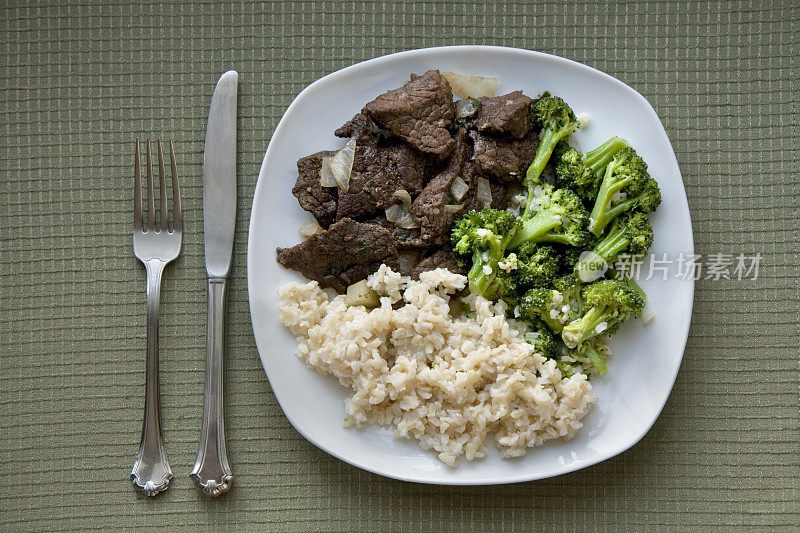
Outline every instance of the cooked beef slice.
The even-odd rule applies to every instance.
[[[450,247],[446,245],[436,249],[429,255],[420,261],[413,270],[412,277],[415,280],[419,278],[420,273],[438,268],[445,268],[451,272],[466,275],[468,270],[457,263],[457,257]]]
[[[492,208],[501,210],[506,209],[509,205],[510,198],[507,189],[502,183],[490,182],[490,186],[492,195],[492,201],[491,206]]]
[[[358,138],[367,138],[375,142],[382,141],[391,138],[392,134],[386,130],[377,125],[372,118],[361,113],[360,112],[333,133],[338,137],[348,138],[354,136]]]
[[[313,214],[322,227],[327,227],[334,221],[337,210],[337,187],[323,187],[320,183],[320,173],[322,158],[334,155],[336,151],[322,151],[299,159],[297,163],[298,177],[292,191],[297,198],[301,207]]]
[[[454,153],[445,169],[431,180],[413,202],[411,208],[411,213],[420,225],[420,239],[425,245],[445,243],[449,238],[449,230],[457,214],[446,213],[445,205],[458,203],[453,197],[450,189],[453,181],[457,176],[464,176],[468,174],[467,169],[469,158],[470,148],[466,130],[461,128],[456,135],[456,147]]]
[[[455,115],[452,90],[437,70],[431,70],[420,76],[412,75],[410,80],[400,88],[384,93],[366,105],[362,112],[375,120],[379,125],[407,142],[421,152],[443,160],[452,152],[455,142],[447,128],[453,128]]]
[[[321,287],[331,287],[342,293],[350,284],[366,278],[370,274],[375,272],[383,262],[394,269],[398,268],[398,256],[394,239],[389,231],[378,225],[362,223],[346,218],[335,223],[326,231],[313,235],[303,242],[290,248],[277,248],[277,261],[284,266],[298,271],[308,278],[319,282]]]
[[[495,177],[503,181],[512,181],[521,179],[530,164],[534,159],[539,143],[537,135],[532,132],[521,139],[502,137],[497,137],[471,130],[470,135],[473,141],[473,158],[478,169],[484,173]]]
[[[349,138],[353,136],[360,136],[367,133],[371,130],[371,125],[373,122],[370,117],[367,116],[362,113],[358,113],[351,119],[333,132],[335,136],[343,138]]]
[[[498,135],[506,134],[516,138],[523,138],[530,130],[532,126],[532,118],[531,104],[533,100],[525,95],[520,91],[515,91],[504,95],[493,97],[483,97],[479,99],[481,104],[475,125],[479,131]]]
[[[413,196],[419,193],[425,184],[426,168],[424,157],[404,143],[397,141],[378,144],[366,137],[358,137],[348,193],[339,193],[336,219],[353,218],[361,218],[383,210],[395,202],[394,195],[396,191],[403,189]]]
[[[398,227],[386,219],[385,214],[382,212],[375,216],[364,221],[367,223],[377,224],[385,228],[391,232],[395,240],[397,249],[403,251],[418,250],[427,246],[420,240],[420,228],[415,228],[407,229]]]

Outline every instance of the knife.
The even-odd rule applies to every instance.
[[[236,213],[236,133],[238,73],[233,70],[223,73],[216,86],[212,99],[207,126],[203,167],[203,198],[205,257],[208,286],[208,306],[206,372],[203,418],[197,460],[190,475],[197,487],[210,496],[218,496],[230,488],[232,475],[227,456],[224,423],[223,392],[224,316],[227,283],[231,265]]]

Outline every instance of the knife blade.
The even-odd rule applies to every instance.
[[[216,86],[212,99],[207,126],[203,167],[203,201],[205,256],[208,290],[208,306],[206,372],[203,417],[197,458],[190,476],[205,495],[218,496],[230,488],[232,475],[227,456],[224,421],[223,387],[224,331],[224,313],[228,279],[232,257],[236,212],[236,133],[238,74],[233,70],[223,73]]]
[[[217,84],[212,99],[207,126],[203,170],[203,193],[205,258],[208,278],[219,277],[228,277],[232,256],[236,211],[236,130],[238,75],[236,71],[228,71],[222,75]]]

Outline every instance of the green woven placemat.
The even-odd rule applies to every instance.
[[[540,6],[525,2],[391,1],[291,1],[258,3],[188,3],[4,2],[2,7],[0,113],[4,139],[0,151],[0,484],[0,528],[7,530],[233,526],[233,530],[450,531],[616,531],[792,529],[800,522],[800,424],[798,420],[798,121],[798,67],[800,10],[796,2],[574,2]],[[553,53],[595,66],[630,84],[650,100],[661,117],[678,156],[690,203],[698,253],[762,253],[764,259],[758,280],[698,282],[692,328],[681,372],[666,408],[649,434],[628,452],[596,466],[554,479],[511,486],[460,488],[411,485],[362,472],[324,454],[299,436],[282,414],[262,370],[253,340],[247,302],[245,255],[249,212],[257,173],[273,128],[294,96],[315,78],[358,61],[409,48],[466,43],[506,45]],[[227,407],[230,457],[237,477],[233,492],[213,502],[200,498],[187,477],[196,452],[203,387],[206,295],[202,261],[201,168],[205,123],[211,91],[219,74],[230,67],[240,71],[239,211],[228,323]],[[131,153],[134,136],[170,138],[176,143],[185,201],[186,233],[182,257],[167,270],[162,301],[162,389],[164,433],[176,478],[167,493],[150,500],[134,494],[128,476],[139,440],[144,379],[144,272],[131,252]]]

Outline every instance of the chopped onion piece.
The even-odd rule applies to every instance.
[[[332,172],[330,161],[331,157],[327,156],[322,158],[321,164],[320,175],[320,184],[324,187],[337,187],[338,185],[334,176]]]
[[[492,200],[492,196],[490,184],[488,180],[484,178],[479,178],[477,182],[477,186],[476,197],[477,201],[487,208],[491,206]]]
[[[451,185],[451,192],[455,200],[459,201],[463,199],[466,194],[469,190],[469,186],[467,184],[460,176],[456,176]]]
[[[412,202],[411,196],[410,196],[409,192],[404,189],[400,189],[394,192],[393,197],[401,200],[406,206],[410,206]]]
[[[442,72],[442,75],[457,95],[463,98],[468,98],[489,97],[494,96],[498,82],[497,78],[469,75],[458,74],[453,72]]]
[[[445,211],[449,214],[453,214],[458,212],[462,210],[464,208],[464,204],[446,204],[444,207]]]
[[[396,226],[405,229],[410,229],[419,228],[419,225],[413,217],[407,207],[403,204],[394,204],[385,210],[387,220]]]
[[[298,233],[301,238],[305,239],[324,230],[316,221],[312,221],[301,224],[298,229]]]
[[[330,166],[336,182],[340,190],[345,193],[349,192],[349,184],[354,158],[356,147],[356,138],[351,138],[340,151],[330,158]]]

